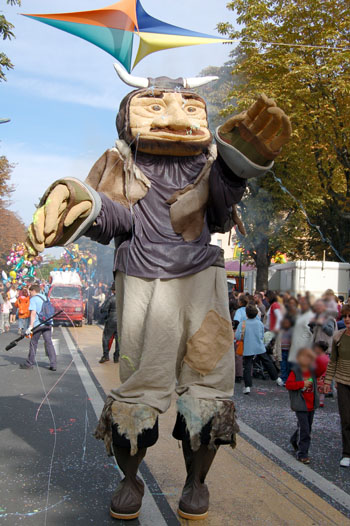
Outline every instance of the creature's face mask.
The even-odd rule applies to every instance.
[[[208,126],[206,105],[204,99],[189,91],[180,91],[149,89],[136,91],[128,101],[126,111],[127,126],[123,127],[129,137],[124,138],[137,141],[139,150],[148,153],[162,155],[176,155],[180,156],[197,155],[204,151],[212,141],[212,136]]]

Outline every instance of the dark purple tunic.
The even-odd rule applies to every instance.
[[[175,192],[194,182],[207,161],[206,155],[187,157],[158,156],[139,153],[135,162],[152,184],[145,197],[128,210],[124,206],[110,200],[101,192],[102,209],[93,226],[85,235],[103,244],[109,244],[112,239],[127,235],[116,250],[115,268],[129,275],[145,278],[160,278],[164,279],[177,278],[196,273],[216,263],[221,250],[218,246],[210,245],[211,231],[224,231],[226,223],[232,212],[232,205],[239,202],[245,190],[245,180],[235,176],[219,157],[212,166],[209,181],[210,195],[202,233],[195,241],[185,242],[181,235],[175,233],[172,227],[170,217],[170,206],[166,202]]]

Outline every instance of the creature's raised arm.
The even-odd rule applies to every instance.
[[[227,165],[239,176],[243,178],[250,178],[262,175],[272,168],[274,160],[281,151],[283,145],[289,141],[292,131],[290,120],[282,109],[278,108],[275,102],[262,94],[253,105],[246,111],[232,117],[216,130],[215,136],[219,153]]]

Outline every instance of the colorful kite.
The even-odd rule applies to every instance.
[[[157,19],[149,15],[142,6],[140,0],[122,0],[108,7],[95,10],[79,12],[54,14],[28,14],[24,15],[62,30],[75,35],[88,41],[103,49],[119,61],[129,73],[131,69],[134,34],[138,35],[140,39],[139,47],[133,67],[148,55],[157,51],[178,47],[221,42],[232,42],[225,38],[199,33],[172,25]]]

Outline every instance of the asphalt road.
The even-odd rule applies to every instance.
[[[271,380],[255,380],[250,396],[242,394],[243,384],[236,384],[235,397],[238,416],[241,420],[286,451],[293,455],[293,451],[289,442],[290,438],[296,427],[296,419],[294,414],[290,409],[288,393],[285,388],[278,387]],[[341,446],[340,424],[336,398],[326,398],[324,407],[317,410],[314,418],[312,438],[310,453],[311,462],[310,467],[315,471],[348,493],[350,493],[350,470],[338,467],[342,451]]]
[[[108,501],[118,483],[120,476],[113,459],[107,457],[102,443],[95,440],[92,434],[96,425],[96,403],[87,387],[89,381],[100,394],[99,404],[104,396],[81,356],[80,365],[72,362],[72,355],[60,328],[55,328],[53,336],[59,340],[58,372],[48,371],[48,362],[42,348],[38,354],[38,366],[29,371],[21,371],[17,365],[26,358],[29,340],[24,340],[10,352],[3,351],[8,342],[16,336],[14,332],[0,335],[0,383],[1,387],[0,428],[0,523],[7,525],[52,526],[95,525],[124,524],[109,518]],[[239,418],[246,424],[292,455],[288,440],[295,427],[295,417],[290,410],[287,392],[269,381],[256,380],[250,396],[242,395],[242,385],[237,385],[235,397]],[[311,452],[312,469],[350,494],[350,470],[340,470],[339,463],[341,448],[338,416],[335,399],[327,399],[325,408],[316,413]],[[147,467],[143,463],[142,474],[149,489],[148,504],[152,507],[144,513],[146,517],[159,514],[159,520],[139,520],[142,526],[166,524],[170,526],[179,524]],[[50,396],[51,408],[45,400],[38,414],[38,409],[48,391],[53,388]],[[343,512],[342,508],[330,500],[328,496],[321,492],[321,496]],[[82,369],[87,381],[82,382]],[[140,524],[137,520],[128,525]],[[293,476],[298,476],[292,469]]]
[[[14,334],[0,335],[0,381],[1,385],[0,458],[0,523],[8,525],[67,525],[88,524],[101,525],[116,524],[109,516],[106,495],[112,493],[120,479],[114,461],[106,456],[102,444],[94,439],[92,434],[96,424],[96,415],[73,363],[50,396],[54,421],[48,404],[44,403],[36,420],[37,410],[45,395],[40,376],[47,392],[73,360],[61,335],[61,329],[55,329],[55,335],[60,337],[59,370],[54,373],[48,370],[48,363],[42,351],[38,357],[38,367],[28,371],[19,370],[18,364],[25,358],[29,340],[25,340],[8,354],[2,351]],[[48,487],[50,471],[51,475],[49,494]]]

